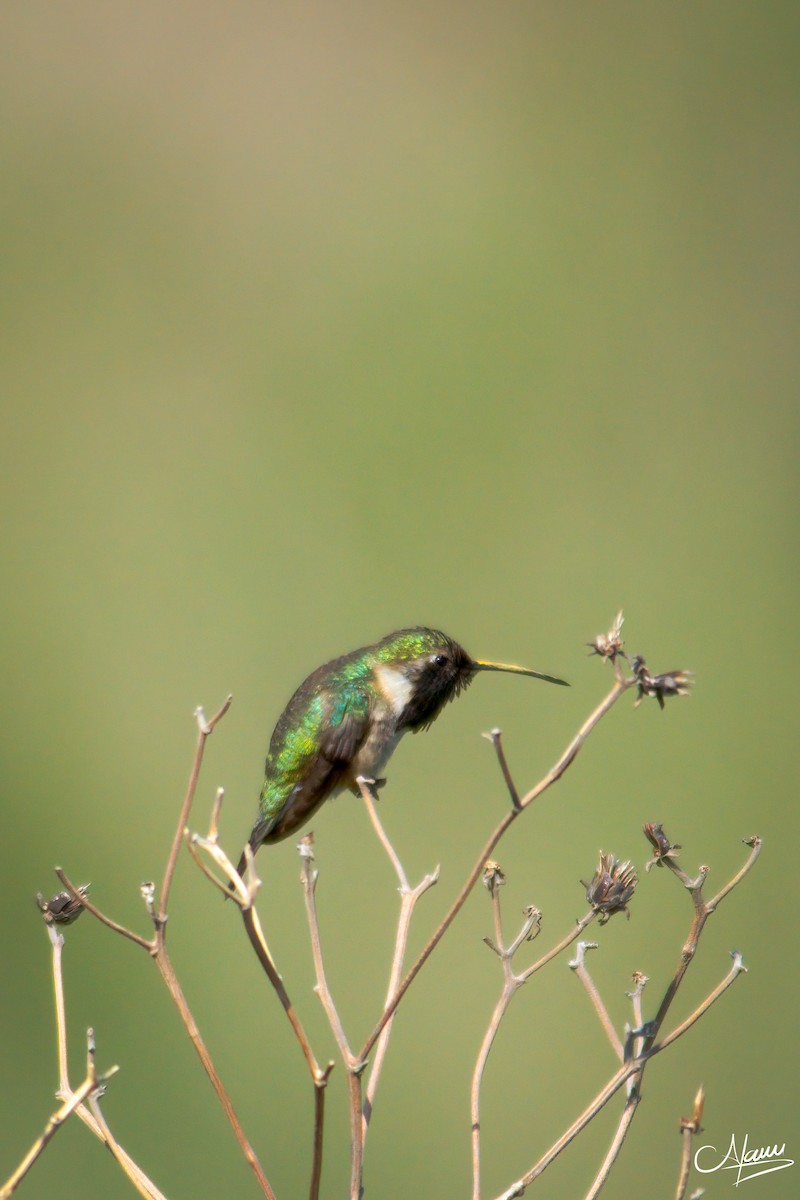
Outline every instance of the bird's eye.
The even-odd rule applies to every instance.
[[[445,666],[448,662],[448,657],[443,654],[438,654],[433,657],[432,661],[435,666],[441,667]]]

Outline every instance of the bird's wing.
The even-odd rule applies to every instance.
[[[276,728],[267,759],[265,781],[261,799],[261,816],[251,834],[250,843],[254,852],[263,841],[279,841],[299,827],[338,785],[369,732],[370,695],[364,688],[350,687],[332,707],[321,695],[309,709],[303,722],[295,724],[289,720],[284,728]]]

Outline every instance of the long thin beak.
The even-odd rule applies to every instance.
[[[550,675],[515,665],[487,661],[475,660],[474,664],[476,669],[480,671],[490,671],[515,673],[535,678],[563,686],[569,686],[567,681]]]

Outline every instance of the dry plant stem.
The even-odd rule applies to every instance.
[[[523,1195],[528,1186],[537,1178],[597,1114],[627,1080],[633,1080],[632,1092],[634,1096],[623,1112],[609,1152],[588,1195],[596,1196],[606,1181],[624,1140],[638,1102],[639,1084],[646,1064],[682,1036],[711,1006],[746,969],[739,954],[733,955],[733,964],[725,977],[689,1016],[658,1043],[656,1039],[671,1004],[696,950],[698,938],[709,915],[751,869],[761,849],[760,838],[750,839],[751,852],[746,863],[708,905],[702,900],[702,887],[708,871],[702,869],[694,881],[670,857],[662,860],[690,892],[695,910],[690,931],[674,976],[667,987],[656,1017],[648,1027],[641,1052],[622,1066],[559,1139],[553,1144],[531,1169],[496,1199],[509,1200]]]
[[[108,1126],[100,1110],[97,1095],[93,1093],[88,1100],[89,1109],[81,1103],[74,1112],[83,1122],[108,1148],[132,1183],[146,1200],[166,1200],[163,1194],[118,1142]],[[67,1041],[64,996],[62,955],[64,938],[52,925],[47,927],[53,952],[52,956],[59,1072],[58,1098],[66,1101],[72,1094],[68,1072]]]
[[[259,882],[255,877],[252,862],[252,855],[248,855],[248,863],[242,879],[218,842],[218,827],[224,789],[218,788],[213,803],[208,835],[204,837],[184,831],[187,847],[193,859],[213,885],[228,899],[234,899],[241,910],[246,932],[259,961],[282,1004],[305,1058],[314,1088],[314,1123],[311,1178],[309,1192],[310,1200],[318,1200],[321,1179],[326,1085],[334,1065],[331,1061],[324,1069],[318,1064],[302,1024],[293,1006],[267,945],[254,904]],[[210,857],[228,882],[222,883],[206,865],[198,850],[198,846]]]
[[[495,938],[493,947],[501,961],[503,972],[503,987],[481,1044],[473,1074],[470,1099],[471,1107],[472,1168],[473,1180],[473,1200],[480,1200],[480,1163],[481,1153],[480,1096],[484,1072],[497,1032],[514,995],[531,977],[566,949],[595,918],[597,914],[591,910],[584,915],[567,935],[549,951],[518,975],[513,971],[512,962],[513,956],[526,939],[533,923],[533,917],[528,917],[521,931],[508,948],[504,947],[499,887],[493,887],[492,898]]]
[[[264,1194],[270,1200],[275,1200],[274,1193],[255,1153],[246,1136],[227,1092],[218,1073],[189,1007],[163,942],[153,957],[206,1073],[237,1139],[244,1158],[255,1175]]]
[[[75,898],[80,901],[82,907],[108,928],[133,942],[152,954],[154,947],[154,940],[145,938],[121,925],[103,913],[84,895],[72,884],[61,867],[55,867],[54,872],[61,883],[71,894]]]
[[[202,764],[205,742],[221,719],[225,716],[232,702],[232,696],[229,695],[219,710],[207,721],[202,709],[198,708],[195,714],[198,726],[198,733],[195,754],[185,795],[166,865],[160,892],[157,930],[163,940],[164,928],[168,914],[168,901],[178,856],[194,798]]]
[[[502,732],[499,728],[495,728],[486,736],[493,744],[501,771],[509,793],[513,808],[517,810],[521,807],[519,795],[508,765],[502,741]]]
[[[584,1200],[594,1200],[604,1185],[619,1154],[641,1098],[640,1085],[642,1068],[630,1077],[628,1081],[626,1102],[608,1152]],[[640,1029],[643,1023],[642,1002],[642,993],[646,980],[642,975],[637,982],[631,997],[633,1012],[633,1029]],[[641,1054],[644,1039],[640,1036],[634,1038],[630,1044],[635,1048],[634,1055]]]
[[[65,1098],[71,1090],[69,1081],[66,1028],[66,1019],[64,998],[62,953],[64,944],[64,937],[52,925],[46,927],[52,947],[52,962],[56,1025],[59,1083],[58,1098]]]
[[[647,1036],[637,1039],[637,1049],[644,1058],[642,1065],[629,1082],[627,1099],[608,1153],[584,1200],[594,1200],[602,1189],[619,1154],[641,1098],[641,1083],[647,1060],[647,1052],[654,1042],[696,950],[705,922],[718,905],[741,881],[752,867],[761,849],[761,839],[753,838],[749,857],[741,868],[710,902],[703,901],[702,890],[708,872],[707,868],[701,867],[696,879],[692,880],[673,858],[666,858],[662,860],[690,893],[694,909],[692,924],[675,973],[666,990],[653,1025]],[[740,955],[734,955],[733,965],[727,976],[675,1030],[661,1040],[658,1049],[663,1050],[691,1027],[727,988],[744,968]],[[637,1027],[641,1028],[640,988],[634,995],[634,1003],[638,1002],[639,1023]]]
[[[318,873],[313,866],[313,853],[309,844],[301,843],[299,848],[301,856],[301,875],[316,978],[316,991],[321,1001],[347,1073],[348,1101],[351,1137],[351,1177],[350,1192],[351,1200],[359,1200],[363,1173],[363,1143],[361,1074],[365,1064],[355,1059],[350,1049],[349,1043],[327,982],[322,951],[315,896]]]
[[[684,1200],[685,1193],[689,1178],[692,1158],[692,1138],[703,1131],[701,1124],[705,1102],[705,1089],[701,1084],[695,1093],[691,1117],[681,1117],[680,1128],[682,1143],[681,1158],[678,1181],[676,1187],[675,1200]],[[705,1190],[701,1188],[692,1195],[697,1197]]]
[[[676,1187],[675,1200],[683,1200],[688,1183],[691,1166],[692,1138],[694,1132],[690,1126],[684,1126],[681,1131],[682,1144],[681,1159],[678,1182]]]
[[[254,907],[242,910],[243,921],[252,946],[285,1011],[301,1049],[313,1079],[316,1079],[320,1069],[303,1026],[274,963],[265,940],[257,913]]]
[[[544,777],[519,800],[519,807],[513,807],[501,820],[482,849],[467,879],[450,908],[397,988],[392,998],[385,1006],[381,1017],[361,1048],[359,1056],[362,1060],[369,1055],[382,1030],[393,1014],[409,987],[460,911],[482,873],[486,862],[507,830],[517,817],[535,801],[539,796],[560,779],[576,757],[592,730],[622,696],[637,681],[623,677],[618,673],[612,688],[583,724],[557,761]]]
[[[673,977],[665,993],[653,1024],[653,1029],[645,1040],[644,1047],[646,1051],[653,1044],[685,974],[696,952],[698,941],[707,920],[727,895],[743,880],[754,864],[760,853],[762,845],[761,839],[757,837],[751,839],[751,849],[747,860],[743,866],[708,904],[703,899],[702,890],[708,872],[707,868],[701,867],[696,879],[692,881],[673,858],[664,858],[663,862],[689,891],[695,911],[688,937],[682,949],[680,960]]]
[[[193,802],[207,738],[230,707],[231,699],[230,695],[212,718],[206,720],[201,708],[196,711],[198,734],[189,780],[164,875],[158,911],[154,921],[155,929],[153,940],[148,941],[108,918],[81,894],[61,870],[56,872],[66,889],[90,912],[105,925],[146,949],[155,963],[179,1013],[197,1054],[227,1117],[244,1157],[254,1174],[267,1200],[275,1200],[274,1193],[255,1153],[246,1136],[230,1099],[199,1031],[166,950],[165,931],[167,915],[167,904],[178,853]]]
[[[62,1104],[50,1117],[43,1132],[36,1140],[21,1162],[0,1190],[0,1200],[8,1200],[44,1150],[56,1132],[73,1112],[95,1091],[103,1086],[104,1080],[95,1076],[94,1072],[90,1070],[83,1082]]]
[[[585,965],[585,955],[587,950],[597,948],[597,942],[579,942],[578,951],[575,958],[569,965],[586,990],[603,1028],[616,1055],[621,1063],[624,1059],[623,1045],[614,1027],[605,1005]]]
[[[306,1061],[315,1091],[314,1102],[314,1126],[311,1179],[309,1193],[310,1200],[317,1200],[321,1180],[325,1101],[325,1091],[334,1063],[329,1061],[324,1068],[319,1066],[303,1026],[296,1012],[268,949],[256,910],[251,906],[242,910],[242,918],[252,946],[286,1013]]]
[[[439,868],[426,875],[415,888],[411,888],[401,862],[379,818],[374,797],[367,780],[359,780],[359,785],[372,825],[392,864],[398,879],[401,904],[386,999],[388,1004],[400,981],[410,925],[417,900],[438,881]],[[365,1140],[374,1105],[374,1101],[390,1039],[393,1022],[391,1018],[385,1026],[377,1042],[370,1070],[362,1114],[363,1136]]]

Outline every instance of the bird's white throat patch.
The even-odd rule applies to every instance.
[[[381,664],[374,670],[379,689],[390,706],[395,717],[399,716],[410,700],[412,693],[412,684],[401,670],[389,666],[385,664]]]

